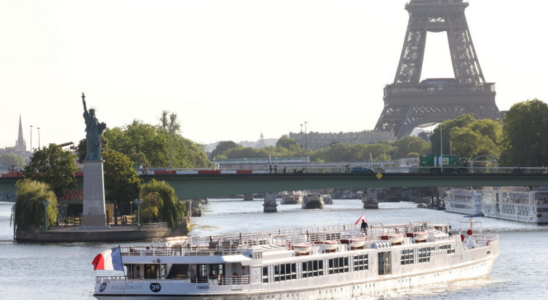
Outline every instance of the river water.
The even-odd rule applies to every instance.
[[[116,243],[58,243],[42,244],[14,243],[13,238],[13,230],[10,226],[10,217],[12,204],[0,203],[0,299],[93,299],[94,276],[121,275],[117,271],[93,271],[91,263],[94,257],[102,251],[120,245]],[[379,210],[363,210],[359,200],[334,200],[334,205],[328,205],[322,210],[302,210],[299,205],[278,205],[278,213],[266,214],[262,212],[262,200],[246,201],[234,199],[214,199],[203,205],[204,216],[194,218],[195,227],[190,235],[206,235],[322,225],[352,224],[365,212],[368,222],[381,222],[385,224],[415,222],[427,222],[448,223],[455,229],[462,228],[464,232],[468,227],[461,215],[438,211],[416,208],[416,204],[404,202],[398,203],[381,203]],[[489,278],[480,280],[461,282],[431,288],[401,292],[385,296],[383,299],[520,299],[548,299],[548,264],[546,260],[548,253],[546,246],[548,239],[548,228],[514,222],[483,218],[478,218],[479,224],[475,225],[476,232],[480,226],[484,232],[494,232],[500,235],[500,255]],[[121,243],[123,247],[130,243]]]

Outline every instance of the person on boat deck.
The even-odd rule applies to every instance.
[[[287,167],[284,167],[283,172],[284,174],[287,173]]]
[[[361,227],[362,231],[366,232],[366,231],[368,227],[368,225],[366,221],[364,220],[362,220]]]
[[[275,163],[274,168],[275,173],[277,173],[277,166]]]

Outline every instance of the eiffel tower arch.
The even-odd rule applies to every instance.
[[[501,114],[495,102],[496,91],[494,83],[487,83],[481,69],[472,40],[465,14],[465,9],[469,6],[468,2],[461,0],[412,0],[404,7],[409,13],[409,22],[399,63],[394,82],[384,88],[384,108],[375,128],[376,131],[394,131],[394,135],[398,138],[402,138],[410,134],[415,127],[429,123],[436,123],[455,118],[463,114],[472,114],[479,119],[500,119]],[[427,32],[447,32],[450,54],[455,78],[446,78],[428,79],[420,81],[425,50]]]

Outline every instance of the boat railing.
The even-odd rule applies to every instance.
[[[368,229],[365,233],[357,226],[353,224],[302,228],[292,229],[282,229],[258,232],[250,232],[226,235],[189,237],[180,244],[170,247],[164,247],[148,246],[148,249],[143,246],[129,247],[124,247],[122,252],[128,256],[182,256],[223,255],[239,254],[248,249],[254,246],[265,245],[283,247],[289,247],[288,245],[306,241],[311,242],[330,240],[339,240],[342,238],[361,237],[365,236],[367,240],[377,240],[384,236],[391,234],[413,232],[428,230],[433,230],[435,225],[431,223],[421,222],[423,223],[416,223],[393,225],[384,225],[381,223],[371,223]]]
[[[126,280],[126,276],[96,276],[96,283],[108,283],[116,281]]]
[[[250,276],[248,275],[237,276],[233,275],[235,276],[222,276],[220,277],[215,281],[210,280],[210,283],[213,284],[217,283],[219,285],[245,285],[250,284]]]
[[[489,246],[490,243],[500,240],[499,239],[497,235],[472,235],[471,238],[476,241],[476,246]]]
[[[180,247],[169,247],[147,246],[132,246],[130,247],[121,247],[121,252],[123,256],[181,256],[182,252]]]

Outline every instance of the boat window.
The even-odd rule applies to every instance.
[[[419,248],[418,251],[418,261],[419,263],[423,263],[430,262],[431,251],[433,250],[433,247],[426,247],[422,248]]]
[[[415,249],[405,249],[407,250],[403,250],[401,254],[401,265],[407,265],[414,264],[415,257],[414,250]]]
[[[274,268],[274,280],[275,282],[282,281],[286,281],[294,279],[296,279],[296,263],[290,263],[292,264],[287,264],[275,265]]]
[[[354,256],[354,271],[357,271],[368,270],[368,254],[363,254],[365,255],[360,255]]]
[[[128,267],[127,268],[127,277],[130,279],[139,279],[140,277],[140,266],[138,265],[129,264],[124,266]]]
[[[198,264],[197,268],[198,272],[198,277],[207,277],[208,275],[208,265],[206,264]]]
[[[443,245],[439,246],[439,250],[444,251],[445,251],[449,254],[451,254],[455,252],[455,250],[453,249],[451,249],[451,245],[449,244],[445,245]]]
[[[225,271],[224,264],[213,264],[209,265],[209,276],[212,277],[221,276],[225,276]]]
[[[315,260],[317,261],[312,261],[302,262],[302,278],[308,278],[312,277],[323,276],[323,261],[321,260]]]
[[[155,264],[149,264],[145,265],[145,275],[144,273],[145,279],[157,279],[158,277],[159,265]]]
[[[268,275],[268,266],[263,266],[263,283],[267,283],[269,282]]]
[[[329,259],[329,274],[338,274],[340,273],[349,272],[349,261],[348,257],[337,257],[339,258],[335,258]]]

